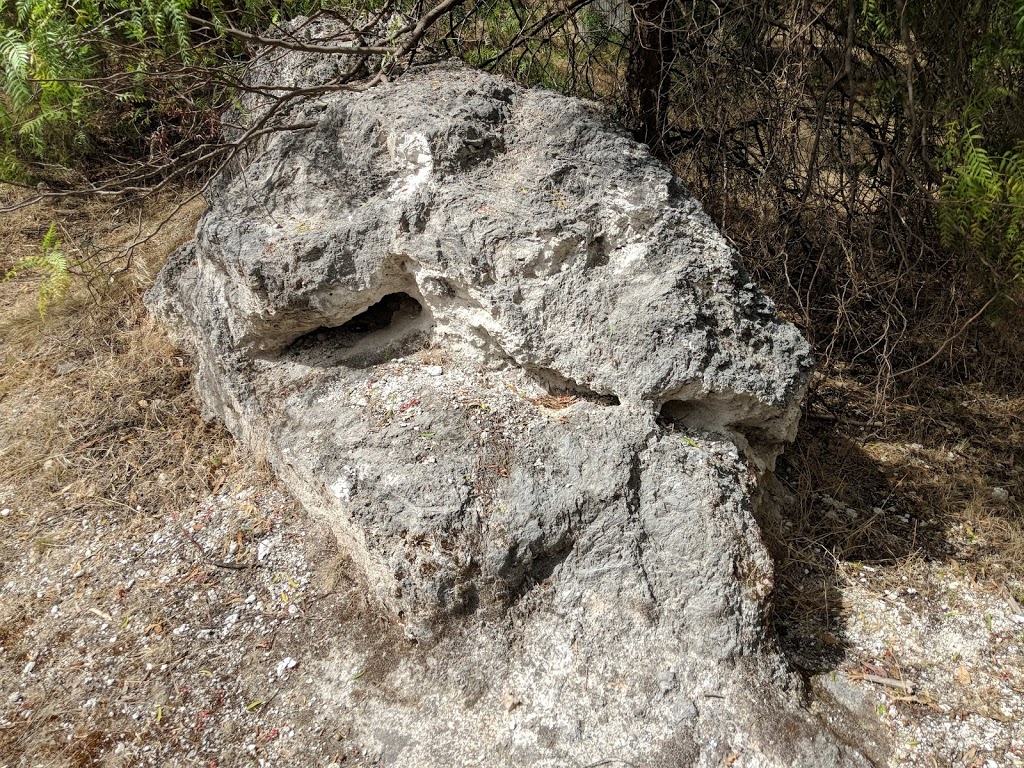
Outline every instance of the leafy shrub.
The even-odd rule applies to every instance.
[[[240,4],[200,3],[195,0],[73,0],[0,0],[0,180],[63,179],[67,169],[90,169],[90,176],[110,176],[117,161],[155,155],[181,140],[194,144],[212,138],[216,128],[216,114],[227,104],[222,82],[244,61],[235,42],[204,28],[198,32],[190,18],[192,13],[209,23],[213,30],[221,30],[228,19],[243,27],[263,28],[285,15],[305,12],[318,5],[314,0],[246,0]]]
[[[939,220],[943,242],[949,247],[968,245],[993,265],[1008,268],[1015,281],[1024,282],[1024,140],[1002,154],[993,156],[985,147],[981,127],[976,124],[965,129],[955,122],[950,128],[943,158],[946,173],[940,192]]]

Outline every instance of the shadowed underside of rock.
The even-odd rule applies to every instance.
[[[438,66],[363,93],[330,95],[295,107],[295,121],[317,123],[308,131],[275,135],[216,185],[194,242],[175,254],[148,297],[149,305],[197,355],[197,386],[205,405],[255,450],[264,451],[295,495],[330,522],[380,610],[426,650],[395,665],[385,683],[407,693],[400,701],[323,670],[324,687],[341,702],[360,696],[355,725],[389,765],[583,765],[611,757],[647,765],[718,765],[738,753],[751,765],[860,765],[865,759],[836,740],[808,710],[766,627],[764,602],[772,587],[772,567],[753,518],[758,479],[793,434],[811,361],[807,344],[747,279],[735,254],[678,180],[588,104],[460,68]]]

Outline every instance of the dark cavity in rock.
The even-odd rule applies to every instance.
[[[360,353],[360,357],[348,362],[361,365],[374,364],[401,350],[408,348],[409,337],[418,335],[418,321],[423,313],[423,305],[406,292],[394,292],[386,295],[340,325],[323,326],[300,336],[285,349],[285,355],[309,357],[309,353],[321,352],[327,354],[350,351]]]

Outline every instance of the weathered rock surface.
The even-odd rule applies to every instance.
[[[316,127],[274,135],[216,184],[194,242],[176,253],[147,298],[152,309],[197,356],[196,385],[205,405],[253,449],[266,455],[296,496],[331,522],[342,548],[361,571],[373,601],[419,650],[400,653],[369,682],[355,683],[349,662],[320,670],[323,694],[352,707],[355,729],[385,765],[722,765],[739,754],[747,766],[867,765],[808,709],[767,628],[765,601],[772,587],[772,566],[754,517],[759,478],[793,434],[811,362],[807,344],[746,277],[734,252],[678,180],[588,104],[454,66],[419,70],[368,92],[328,95],[296,105],[290,118]]]

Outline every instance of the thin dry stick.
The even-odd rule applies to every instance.
[[[997,293],[990,298],[975,314],[966,321],[957,332],[946,338],[934,354],[924,361],[913,366],[893,374],[893,378],[897,378],[915,371],[928,365],[940,356],[947,347],[967,330],[967,328],[983,315],[988,308],[1001,294]]]
[[[229,36],[244,40],[264,46],[304,52],[339,55],[361,55],[384,54],[391,52],[392,47],[386,46],[361,46],[341,45],[337,46],[319,45],[280,38],[271,38],[249,33],[232,26],[225,26],[222,31]],[[186,14],[187,19],[201,28],[216,29],[209,21]]]

